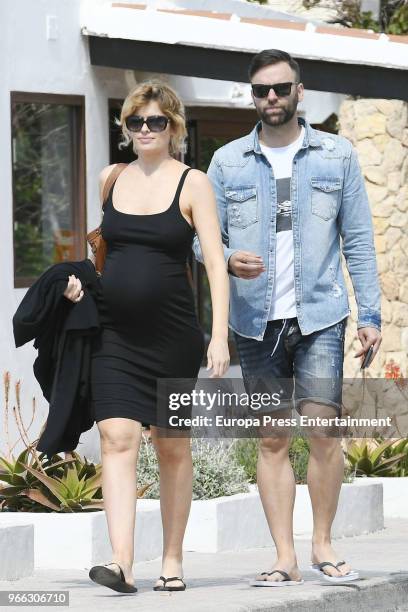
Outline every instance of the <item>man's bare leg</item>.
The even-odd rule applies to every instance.
[[[301,580],[302,577],[298,568],[293,537],[293,512],[296,488],[294,474],[289,458],[288,450],[290,445],[290,436],[280,437],[261,437],[259,441],[259,449],[257,469],[257,483],[263,507],[276,549],[276,561],[268,571],[279,569],[288,573],[292,580]],[[277,573],[270,576],[257,575],[255,580],[283,580],[283,576]]]
[[[307,482],[313,510],[312,563],[320,563],[324,561],[335,563],[341,560],[334,550],[331,543],[331,528],[337,509],[339,496],[344,474],[344,458],[341,446],[341,438],[333,437],[325,437],[317,435],[309,438],[310,452],[307,475]],[[312,416],[332,417],[336,414],[333,408],[319,404],[309,403],[303,405],[302,414]],[[348,564],[340,565],[338,570],[330,566],[325,566],[324,572],[332,576],[344,575],[352,569]]]

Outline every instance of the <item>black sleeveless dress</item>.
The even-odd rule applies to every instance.
[[[162,212],[145,215],[123,213],[114,208],[112,200],[113,184],[105,204],[101,230],[107,245],[106,259],[100,282],[100,293],[97,300],[102,330],[95,342],[92,355],[91,376],[91,392],[94,421],[114,417],[126,417],[146,424],[157,425],[157,378],[197,379],[204,352],[204,335],[196,317],[193,291],[187,276],[186,262],[191,249],[194,231],[180,212],[179,198],[186,175],[191,168],[187,168],[182,175],[174,198],[169,208]]]

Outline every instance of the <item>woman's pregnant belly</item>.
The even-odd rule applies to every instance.
[[[101,278],[101,284],[104,303],[111,319],[119,325],[124,327],[135,318],[150,322],[163,315],[166,310],[175,306],[178,301],[183,300],[186,286],[186,276],[185,265],[164,253],[154,250],[135,248],[117,249],[107,254],[104,268]]]

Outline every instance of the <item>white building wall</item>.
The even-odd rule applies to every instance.
[[[109,77],[104,78],[104,71],[91,66],[88,58],[87,41],[80,33],[80,0],[2,0],[0,7],[1,36],[0,41],[0,69],[1,79],[0,102],[0,182],[2,186],[0,234],[0,372],[3,386],[3,373],[9,370],[11,377],[10,410],[15,402],[13,385],[17,380],[21,381],[21,405],[24,422],[28,425],[31,419],[32,396],[36,396],[37,406],[36,417],[29,433],[30,440],[35,439],[48,413],[48,405],[34,376],[32,366],[37,353],[32,342],[16,349],[12,329],[12,317],[27,289],[14,287],[13,260],[11,120],[10,111],[10,91],[79,95],[85,95],[87,221],[89,230],[96,226],[100,219],[98,188],[98,173],[109,161],[108,122],[108,98],[124,96],[127,91],[123,70],[109,70]],[[4,421],[4,395],[2,390],[0,408],[0,453],[5,450]],[[47,40],[47,16],[56,16],[57,39]],[[10,438],[13,445],[18,436],[12,411],[9,418]]]

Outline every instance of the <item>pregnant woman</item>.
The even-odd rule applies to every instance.
[[[135,512],[136,504],[136,469],[143,424],[151,425],[151,436],[158,458],[160,474],[160,497],[163,531],[163,553],[161,575],[154,586],[155,590],[185,590],[182,568],[182,545],[192,497],[192,464],[190,438],[159,435],[156,406],[156,381],[160,378],[196,379],[204,353],[203,333],[196,318],[193,292],[188,278],[186,264],[196,229],[199,237],[210,285],[213,315],[212,334],[207,353],[207,369],[212,369],[211,377],[223,376],[229,364],[228,337],[229,282],[223,252],[215,199],[210,182],[205,173],[188,167],[175,158],[186,136],[184,112],[180,99],[170,87],[156,82],[144,82],[128,95],[122,107],[120,119],[125,142],[132,142],[137,159],[126,166],[113,183],[104,206],[102,234],[107,243],[107,256],[100,281],[101,293],[99,307],[102,330],[93,352],[91,382],[94,413],[101,439],[103,497],[113,554],[111,563],[92,567],[89,573],[91,580],[121,592],[136,592],[133,575]],[[74,301],[82,300],[83,293],[79,279],[71,278],[64,295]],[[100,174],[100,194],[106,181],[114,166],[107,166]]]

